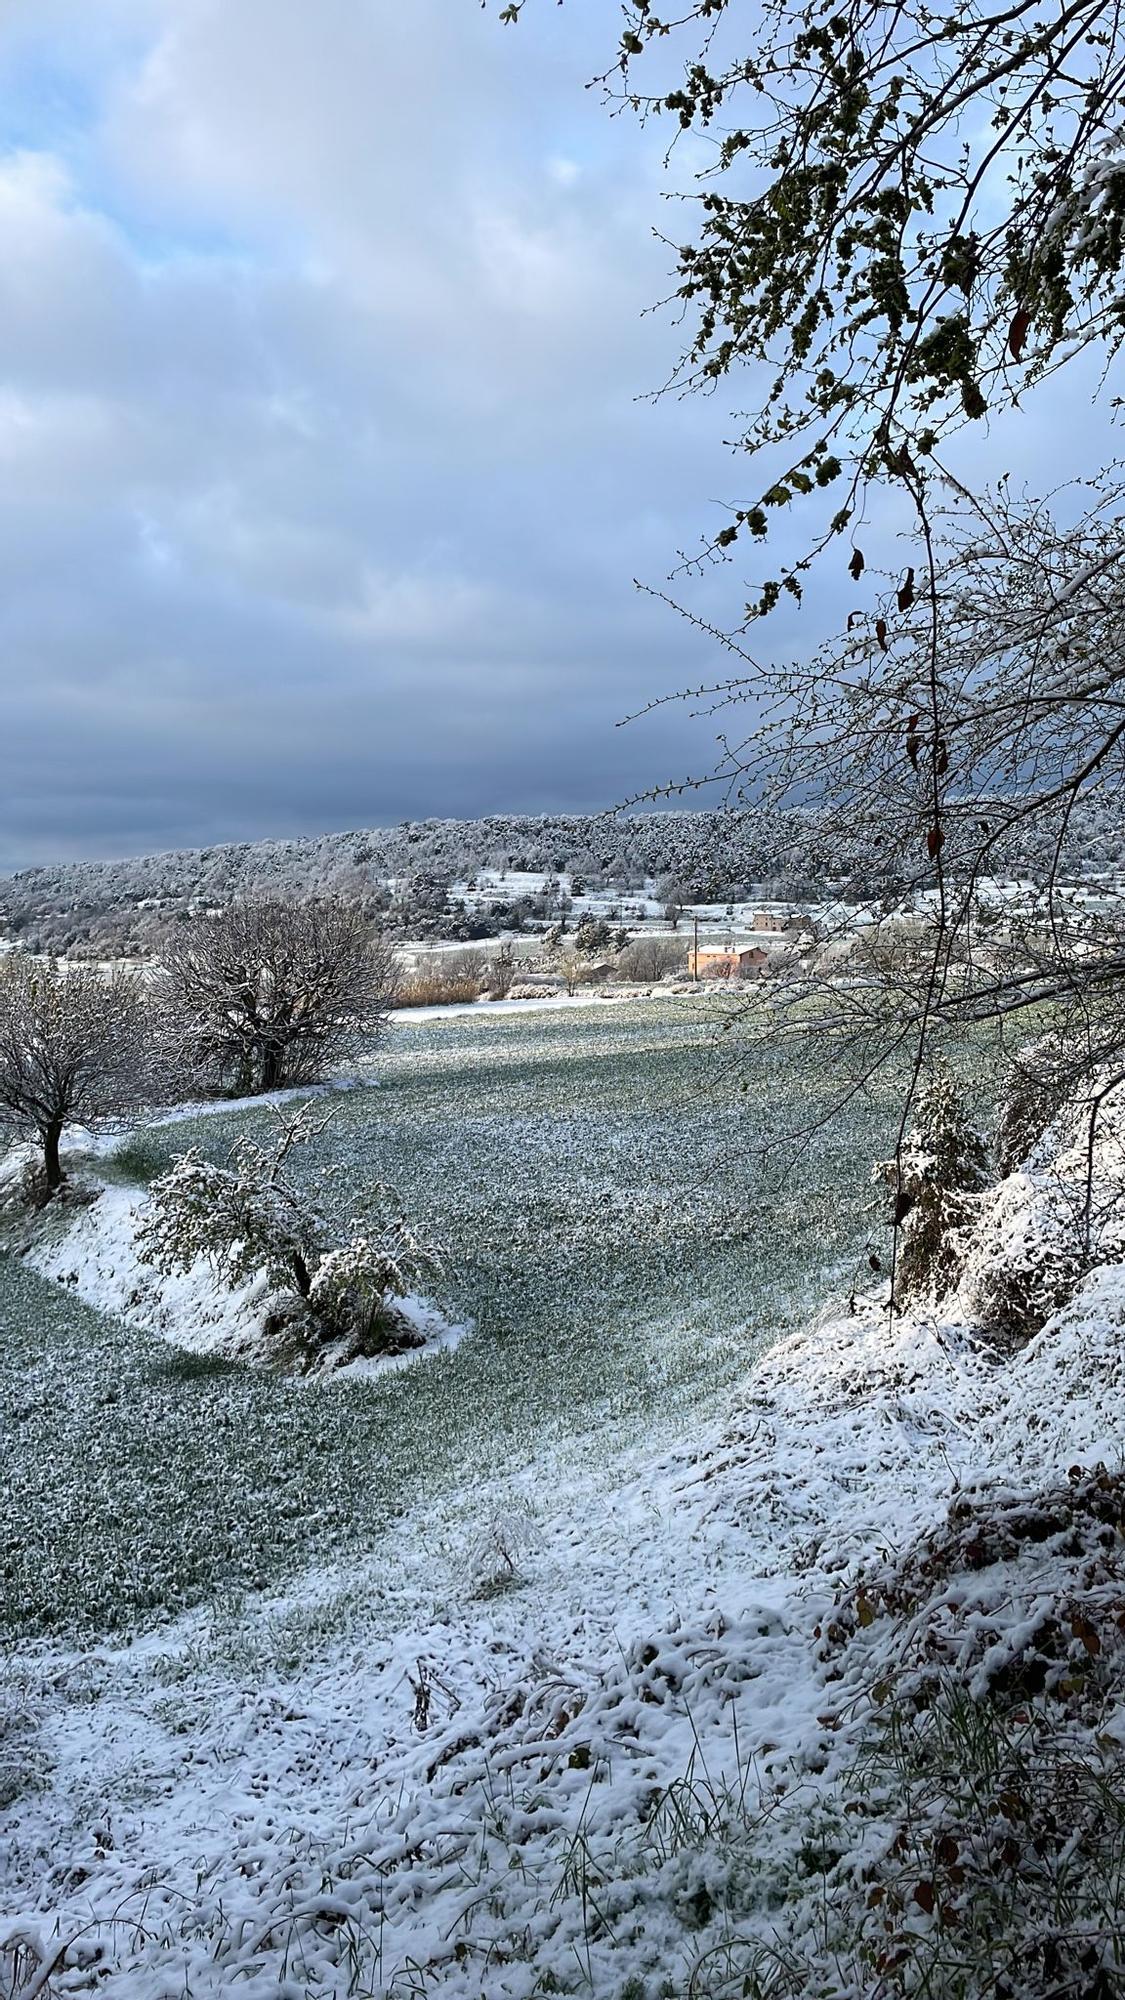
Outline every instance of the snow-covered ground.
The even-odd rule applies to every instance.
[[[625,993],[588,989],[571,995],[547,992],[533,998],[479,1000],[394,1009],[387,1017],[393,1022],[415,1022],[456,1018],[471,1014],[481,1019],[542,1011],[568,1011],[580,1007],[628,1004],[638,998],[636,990]]]
[[[875,1612],[829,1657],[820,1636],[877,1551],[902,1556],[967,1488],[1064,1485],[1070,1463],[1121,1465],[1125,1441],[1121,1331],[1125,1286],[1105,1273],[1021,1355],[997,1365],[955,1327],[913,1319],[892,1325],[876,1305],[793,1338],[758,1364],[731,1425],[713,1428],[658,1464],[634,1458],[554,1492],[549,1463],[534,1483],[490,1487],[403,1520],[393,1559],[313,1578],[283,1598],[191,1621],[119,1652],[43,1653],[19,1664],[11,1687],[30,1707],[21,1760],[40,1780],[9,1811],[5,1890],[12,1934],[36,1939],[43,1961],[67,1946],[55,1990],[150,1996],[389,1993],[519,1996],[551,1991],[655,1994],[670,1970],[676,1993],[741,1991],[697,1982],[711,1955],[776,1936],[816,1961],[817,1907],[800,1908],[799,1850],[821,1817],[840,1812],[879,1679],[902,1666],[902,1624]],[[1057,1547],[1039,1545],[978,1586],[975,1612],[950,1588],[945,1616],[996,1627],[992,1651],[1017,1652],[1068,1568]],[[874,1860],[885,1846],[887,1812],[856,1823]],[[1066,1425],[1028,1419],[1064,1407]]]
[[[673,1450],[607,1428],[600,1453],[582,1463],[546,1436],[531,1462],[427,1492],[369,1554],[313,1569],[281,1591],[219,1603],[118,1646],[45,1643],[12,1656],[0,1719],[0,1788],[9,1988],[23,1996],[99,1992],[114,2000],[306,2000],[315,1994],[521,2000],[559,1992],[615,2000],[735,2000],[736,1994],[1045,1993],[1060,1951],[1064,1973],[1093,1950],[1086,1987],[1056,1982],[1059,1993],[1117,1993],[1119,1939],[1098,1927],[1096,1870],[1067,1874],[1091,1813],[1085,1780],[1118,1786],[1125,1747],[1119,1547],[1125,1532],[1125,1274],[1117,1261],[1093,1270],[1032,1340],[1012,1353],[981,1335],[970,1314],[974,1286],[1002,1248],[1048,1233],[1076,1170],[1075,1134],[1067,1132],[1022,1175],[979,1201],[960,1293],[941,1308],[892,1317],[882,1296],[830,1307],[756,1359],[727,1411],[699,1417]],[[1021,1795],[994,1740],[980,1750],[984,1804],[972,1821],[977,1751],[960,1735],[950,1767],[934,1762],[954,1673],[986,1712],[992,1690],[1008,1689],[1005,1728],[1028,1734],[1066,1804]],[[1058,1917],[1009,1963],[1009,1937],[983,1887],[1007,1872],[1028,1898],[1045,1870]],[[974,1938],[985,1924],[989,1984],[972,1984]],[[1100,1164],[1117,1171],[1113,1131]]]

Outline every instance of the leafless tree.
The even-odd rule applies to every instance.
[[[502,1000],[507,997],[514,982],[516,968],[512,945],[506,942],[500,946],[485,968],[484,981],[485,989],[493,1000]]]
[[[990,1023],[1001,1035],[1032,1022],[1053,1034],[1055,1092],[1113,1068],[1125,1081],[1125,898],[1118,878],[1084,882],[1100,826],[1116,841],[1125,764],[1125,487],[1105,478],[1047,504],[1014,500],[1006,486],[980,500],[949,484],[943,513],[927,520],[927,565],[921,577],[895,581],[843,635],[802,668],[756,669],[712,692],[715,709],[750,701],[755,717],[746,738],[723,737],[723,777],[734,796],[752,796],[780,814],[800,801],[804,832],[788,832],[791,855],[822,881],[850,856],[856,881],[841,881],[837,933],[775,1003],[761,1031],[775,1036],[837,1038],[846,1093],[899,1065],[911,1091],[943,1031]],[[865,901],[872,923],[856,932],[856,907]]]
[[[567,944],[557,954],[555,961],[556,970],[563,981],[566,993],[571,997],[577,992],[579,986],[587,982],[589,975],[589,960],[578,953],[573,945]]]
[[[47,1192],[54,1195],[64,1180],[58,1149],[63,1131],[68,1124],[87,1124],[130,1108],[142,1100],[150,1080],[147,1012],[142,987],[133,973],[74,965],[60,969],[55,963],[13,951],[0,959],[0,1121],[16,1129],[34,1129],[42,1146]]]
[[[618,956],[617,969],[624,978],[649,983],[660,980],[669,973],[682,970],[686,964],[687,947],[676,939],[659,936],[640,936],[631,940]]]
[[[354,904],[330,898],[300,902],[262,900],[237,903],[219,913],[193,920],[171,944],[165,957],[161,986],[170,1032],[190,1068],[227,1087],[249,1095],[315,1080],[377,1032],[394,995],[394,952]]]

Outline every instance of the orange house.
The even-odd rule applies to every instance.
[[[763,948],[755,947],[742,949],[705,947],[688,950],[688,971],[694,979],[752,980],[761,977],[770,956]]]

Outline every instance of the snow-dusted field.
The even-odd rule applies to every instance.
[[[598,1464],[636,1440],[674,1441],[685,1423],[720,1409],[757,1348],[801,1320],[833,1266],[857,1251],[866,1192],[850,1182],[843,1130],[805,1163],[781,1206],[764,1205],[748,1141],[780,1115],[767,1086],[753,1105],[713,1072],[713,1016],[672,1000],[589,1012],[397,1024],[374,1065],[376,1087],[340,1093],[331,1130],[298,1163],[310,1175],[327,1158],[352,1167],[335,1192],[344,1216],[365,1176],[385,1176],[401,1190],[407,1212],[449,1247],[447,1286],[436,1301],[450,1324],[474,1327],[457,1348],[384,1382],[311,1385],[229,1365],[216,1352],[181,1352],[82,1306],[77,1290],[129,1314],[135,1271],[125,1260],[113,1271],[120,1208],[142,1191],[110,1186],[105,1227],[93,1209],[62,1222],[62,1242],[35,1253],[63,1287],[47,1286],[16,1257],[0,1264],[6,1331],[0,1366],[10,1423],[8,1582],[0,1612],[10,1630],[48,1633],[118,1631],[224,1590],[260,1587],[393,1534],[402,1510],[490,1477],[534,1471],[551,1445],[573,1465]],[[150,1170],[192,1143],[221,1159],[239,1130],[269,1125],[271,1112],[209,1109],[149,1132]],[[219,1295],[184,1336],[188,1348],[213,1351],[227,1310]],[[90,1231],[97,1221],[100,1270],[91,1283]]]
[[[984,1690],[1039,1647],[1064,1717],[1070,1818],[1084,1814],[1085,1753],[1118,1763],[1125,1730],[1107,1692],[1119,1606],[1112,1478],[1125,1454],[1120,1271],[1103,1272],[1021,1353],[990,1352],[955,1313],[890,1322],[879,1303],[815,1314],[813,1301],[853,1265],[867,1222],[858,1158],[879,1145],[878,1114],[823,1141],[779,1200],[763,1195],[746,1141],[781,1115],[768,1072],[738,1097],[707,1064],[708,1025],[677,1003],[585,1014],[431,1021],[396,1030],[373,1089],[342,1094],[331,1143],[357,1170],[387,1171],[453,1248],[447,1312],[475,1327],[455,1350],[379,1382],[297,1383],[182,1350],[95,1312],[15,1259],[1,1264],[7,1665],[0,1696],[0,1994],[145,2000],[306,2000],[326,1995],[455,2000],[716,2000],[803,1993],[855,2000],[898,1990],[886,1967],[949,1962],[969,1933],[953,1905],[971,1859],[938,1817],[933,1767],[916,1782],[878,1717],[892,1690],[958,1661]],[[155,1130],[151,1160],[189,1140],[220,1152],[247,1112]],[[1095,1887],[1068,1891],[1068,1919],[1093,1935]],[[1017,1235],[1036,1193],[1011,1185],[1002,1228]],[[1062,1489],[1027,1530],[1013,1494]],[[1082,1612],[1060,1626],[1059,1595],[1082,1584]],[[1015,1840],[1007,1792],[986,1812]],[[949,1781],[976,1771],[962,1742]]]

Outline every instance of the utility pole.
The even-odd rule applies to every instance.
[[[694,936],[693,951],[693,974],[697,983],[699,979],[698,955],[699,951],[699,921],[697,913],[693,913],[693,932]]]

